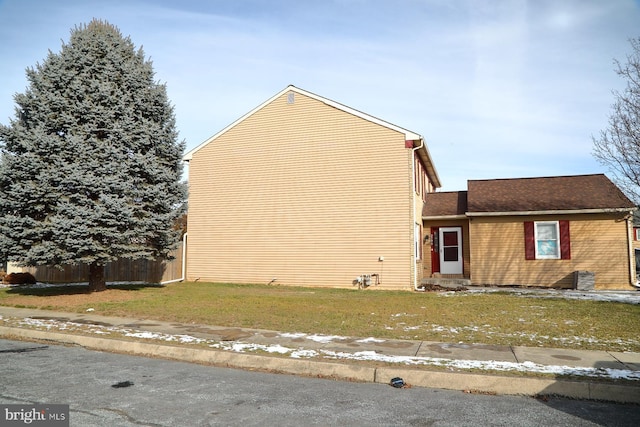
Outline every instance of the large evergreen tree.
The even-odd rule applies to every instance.
[[[15,95],[16,115],[8,126],[0,126],[0,144],[2,151],[0,166],[0,257],[28,266],[45,265],[88,264],[90,289],[96,291],[105,289],[104,265],[118,258],[155,258],[164,256],[177,245],[180,231],[171,226],[182,213],[186,196],[185,184],[181,182],[184,143],[178,141],[173,108],[168,100],[165,86],[155,81],[151,62],[114,26],[104,21],[94,20],[73,29],[68,43],[63,43],[59,53],[50,52],[44,62],[26,70],[28,85],[24,93]]]

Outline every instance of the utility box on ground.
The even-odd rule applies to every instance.
[[[574,279],[573,288],[579,290],[594,290],[595,286],[595,272],[587,271],[574,271]]]

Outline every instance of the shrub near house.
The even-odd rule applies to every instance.
[[[0,276],[2,276],[2,284],[35,284],[36,280],[34,276],[27,272],[13,272],[15,273],[5,274],[0,273]]]

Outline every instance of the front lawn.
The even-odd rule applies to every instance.
[[[160,287],[117,286],[100,293],[85,293],[84,288],[76,286],[44,288],[0,288],[0,305],[27,307],[76,312],[85,312],[92,308],[94,314],[131,317],[201,324],[347,336],[451,342],[456,342],[640,352],[640,305],[627,303],[539,298],[512,293],[428,292],[306,288],[299,287],[197,283],[186,282]]]

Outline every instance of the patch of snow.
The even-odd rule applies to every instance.
[[[303,333],[280,333],[279,336],[286,338],[290,338],[297,339],[304,338],[315,342],[322,343],[328,343],[332,342],[336,340],[343,340],[347,339],[346,337],[334,335],[328,335],[316,334],[310,335]]]
[[[178,341],[182,343],[199,343],[206,342],[206,340],[204,339],[199,338],[187,335],[177,335]]]
[[[285,347],[281,345],[277,344],[278,345],[272,345],[268,347],[264,350],[270,353],[286,354],[292,352],[292,349]]]
[[[359,339],[361,340],[356,340],[356,342],[361,343],[380,343],[385,342],[385,340],[372,337],[368,337],[370,338]]]
[[[443,293],[438,294],[446,297],[450,297],[470,295],[479,295],[487,293],[509,293],[520,297],[529,298],[557,298],[575,300],[583,300],[624,303],[633,304],[640,304],[640,290],[618,291],[599,290],[589,291],[585,291],[570,289],[541,289],[494,287],[486,288],[476,288],[470,287],[467,291],[463,292]]]
[[[286,338],[290,338],[295,339],[302,338],[306,336],[306,334],[302,333],[280,333],[279,336]]]
[[[304,358],[311,358],[318,357],[319,353],[314,350],[300,349],[298,350],[294,350],[290,355],[291,358],[297,358],[295,359]]]
[[[334,341],[335,340],[343,340],[346,338],[342,336],[330,335],[319,335],[315,334],[313,335],[307,335],[306,338],[312,341],[320,343],[330,343]]]
[[[146,339],[160,339],[170,341],[172,341],[172,339],[167,339],[167,337],[162,334],[155,333],[151,332],[144,331],[142,332],[129,332],[124,334],[125,336],[130,337]]]
[[[274,345],[267,345],[251,343],[237,342],[216,342],[212,340],[208,340],[208,346],[211,348],[222,349],[220,350],[239,352],[244,353],[248,351],[263,351],[273,353],[286,354],[293,351],[292,349],[282,346],[278,344]]]

